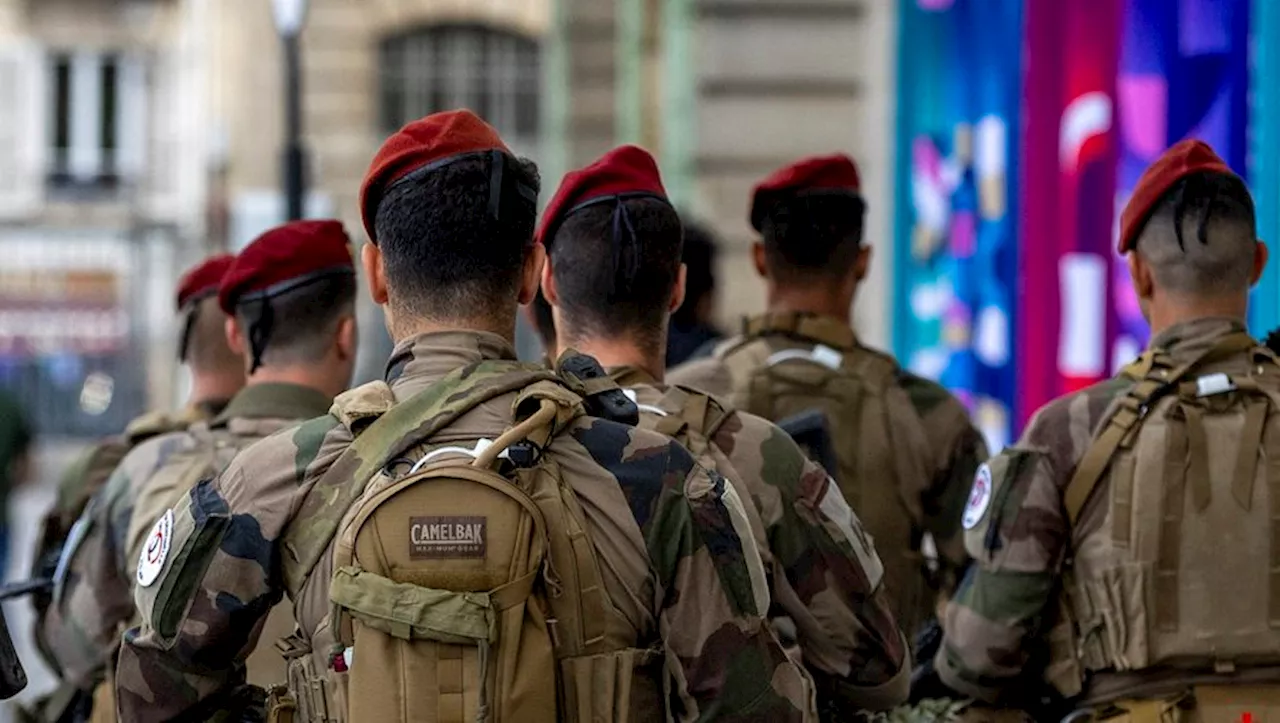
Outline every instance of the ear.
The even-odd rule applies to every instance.
[[[542,295],[552,307],[560,305],[560,290],[556,288],[556,269],[548,255],[546,263],[542,265]]]
[[[757,241],[752,244],[752,258],[753,264],[758,275],[763,278],[768,278],[765,249],[763,243]]]
[[[668,307],[668,312],[673,313],[681,307],[685,299],[687,290],[687,266],[683,262],[679,267],[676,281]]]
[[[1256,285],[1264,271],[1269,258],[1269,248],[1262,240],[1258,240],[1255,246],[1254,255],[1254,264],[1253,273],[1251,279],[1251,286]]]
[[[356,318],[353,314],[342,318],[338,324],[335,345],[339,358],[345,360],[354,359],[357,353],[358,339],[358,327]]]
[[[228,347],[235,355],[242,357],[247,355],[247,345],[244,336],[241,331],[238,320],[233,315],[226,317],[224,328],[225,336]]]
[[[526,250],[523,265],[518,296],[518,303],[522,305],[531,303],[535,298],[540,285],[546,258],[545,247],[539,243],[534,243]]]
[[[1140,300],[1145,299],[1150,299],[1154,290],[1154,283],[1150,267],[1137,251],[1129,251],[1128,256],[1129,269],[1135,292]]]
[[[388,292],[385,277],[384,261],[379,247],[372,243],[365,243],[361,250],[361,262],[369,287],[370,296],[376,305],[385,306],[388,301]]]
[[[854,266],[855,280],[860,283],[865,279],[869,271],[872,254],[871,246],[863,245],[859,249]]]

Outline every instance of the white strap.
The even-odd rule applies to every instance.
[[[657,407],[640,403],[638,400],[637,392],[631,388],[624,388],[622,391],[629,400],[636,404],[639,411],[651,413],[663,417],[669,416],[666,411]]]
[[[815,363],[833,370],[839,369],[843,362],[843,353],[826,345],[818,344],[812,350],[806,351],[795,349],[790,349],[776,352],[767,359],[766,364],[770,366],[792,360],[801,360]]]
[[[456,446],[448,446],[435,449],[427,453],[410,468],[409,474],[413,474],[419,471],[426,463],[440,456],[448,454],[459,454],[468,456],[473,459],[477,458],[495,442],[493,440],[481,438],[477,441],[476,446],[472,449]],[[503,450],[498,456],[506,459],[510,458],[507,450]]]

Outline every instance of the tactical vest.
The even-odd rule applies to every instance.
[[[301,628],[278,646],[289,660],[289,688],[270,691],[268,720],[316,723],[342,721],[575,721],[607,723],[665,719],[663,652],[655,640],[644,640],[609,600],[578,499],[544,449],[583,412],[583,400],[608,380],[568,381],[543,368],[506,361],[486,361],[451,374],[411,398],[397,402],[387,384],[378,381],[343,394],[335,402],[333,414],[353,433],[354,441],[315,484],[283,538],[283,577]],[[513,425],[496,439],[432,448],[414,461],[403,458],[472,409],[514,392]]]
[[[1056,628],[1050,634],[1049,681],[1067,697],[1081,693],[1092,676],[1130,676],[1140,688],[1143,670],[1185,671],[1188,678],[1280,665],[1280,367],[1272,353],[1242,333],[1227,336],[1192,360],[1178,365],[1161,350],[1149,352],[1122,372],[1134,383],[1127,393],[1112,403],[1066,489],[1063,503],[1073,531]]]
[[[884,583],[900,626],[910,634],[932,613],[932,600],[927,588],[921,546],[924,519],[920,499],[931,483],[928,462],[932,457],[922,421],[898,381],[899,369],[894,359],[858,345],[852,330],[829,319],[802,314],[772,314],[749,321],[744,339],[720,354],[733,380],[735,406],[775,422],[816,410],[826,415],[839,468],[828,470],[874,540],[884,566]]]

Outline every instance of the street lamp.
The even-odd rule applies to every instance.
[[[301,107],[302,85],[299,37],[305,24],[309,0],[272,0],[274,19],[284,52],[284,75],[286,106],[285,111],[285,142],[282,159],[282,171],[287,220],[293,221],[303,218],[303,206],[306,187],[305,150],[302,143],[302,116]]]

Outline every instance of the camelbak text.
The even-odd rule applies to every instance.
[[[409,533],[411,559],[468,558],[484,558],[486,551],[486,532],[487,518],[471,516],[461,517],[411,517]]]

